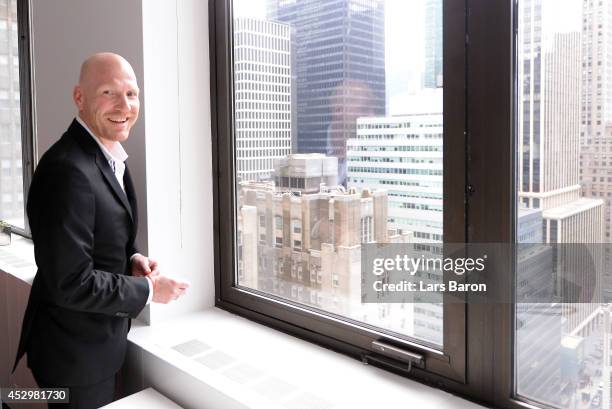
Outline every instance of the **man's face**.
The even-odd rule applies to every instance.
[[[130,130],[138,118],[139,108],[139,89],[135,78],[130,68],[120,64],[103,66],[93,72],[80,84],[75,87],[74,94],[74,99],[79,111],[80,116],[96,136],[102,139],[101,143],[108,144],[115,142],[121,142],[127,140]]]

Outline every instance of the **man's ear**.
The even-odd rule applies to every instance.
[[[80,112],[82,110],[84,101],[83,100],[84,98],[82,89],[80,85],[76,85],[73,90],[73,99],[75,103]]]

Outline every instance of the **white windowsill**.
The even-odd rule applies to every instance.
[[[194,383],[178,392],[163,389],[164,385],[154,382],[153,386],[178,403],[190,407],[299,408],[340,409],[410,407],[422,409],[475,409],[481,406],[442,391],[361,363],[356,360],[216,308],[212,308],[171,321],[152,326],[138,324],[131,329],[129,341],[144,351],[142,360],[157,359],[181,371],[181,385]],[[188,357],[172,347],[194,340],[202,342],[201,351]],[[201,393],[203,389],[214,390],[215,399],[207,400],[211,393]],[[205,364],[199,363],[198,358],[203,358]]]
[[[0,246],[0,271],[3,271],[31,285],[37,270],[34,257],[34,247],[32,241],[24,237],[12,234],[11,244],[6,246]]]

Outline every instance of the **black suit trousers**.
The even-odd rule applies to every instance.
[[[91,385],[86,385],[74,387],[69,387],[69,403],[48,403],[49,409],[92,409],[99,408],[113,402],[115,393],[115,380],[116,374],[102,381]],[[66,386],[49,383],[42,379],[34,372],[33,374],[37,383],[40,388],[62,388]]]

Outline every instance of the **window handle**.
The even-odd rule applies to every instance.
[[[377,353],[386,357],[408,364],[408,372],[413,365],[422,368],[424,367],[425,359],[423,355],[402,349],[382,341],[373,341],[371,344],[373,350]]]
[[[392,359],[372,354],[364,354],[362,357],[362,361],[364,365],[373,364],[376,366],[381,367],[385,369],[389,369],[404,373],[410,373],[413,366],[412,362],[405,363]]]

